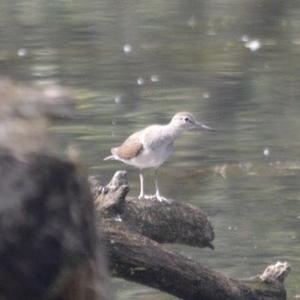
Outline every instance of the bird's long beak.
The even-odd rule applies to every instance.
[[[206,125],[199,122],[196,122],[195,125],[195,129],[204,130],[211,131],[215,131],[214,129]]]

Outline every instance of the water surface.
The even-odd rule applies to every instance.
[[[300,291],[300,262],[299,258],[300,196],[299,178],[300,172],[300,84],[300,1],[253,0],[161,1],[113,1],[109,0],[43,1],[27,0],[23,1],[5,1],[0,4],[0,56],[1,74],[23,81],[41,85],[55,83],[70,87],[79,99],[75,120],[53,124],[52,128],[60,154],[68,144],[76,145],[91,174],[97,175],[105,183],[117,169],[128,169],[132,195],[137,195],[139,187],[137,171],[116,162],[103,162],[102,158],[109,154],[110,147],[117,145],[132,132],[149,124],[168,122],[175,112],[185,110],[193,112],[200,120],[217,129],[216,133],[187,133],[178,140],[175,153],[163,167],[159,176],[163,195],[199,206],[208,212],[216,232],[215,251],[175,245],[168,246],[207,266],[234,277],[247,277],[262,271],[265,266],[278,260],[288,260],[293,270],[286,282],[290,300]],[[171,299],[175,298],[149,288],[115,279],[116,299]],[[146,190],[153,190],[152,173],[147,172]]]

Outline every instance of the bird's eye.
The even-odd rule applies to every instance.
[[[188,122],[189,120],[188,116],[187,118],[186,116],[184,119],[185,122]]]

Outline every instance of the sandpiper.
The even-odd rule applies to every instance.
[[[180,112],[175,114],[169,123],[164,125],[151,125],[130,135],[120,146],[111,149],[111,155],[103,159],[106,160],[117,160],[129,165],[136,167],[140,170],[140,191],[139,198],[155,198],[160,201],[170,201],[160,194],[158,180],[158,169],[168,158],[172,153],[174,149],[174,142],[182,133],[184,131],[196,129],[213,130],[213,129],[203,124],[198,122],[192,114],[188,112]],[[144,181],[143,170],[147,168],[155,168],[155,195],[151,196],[144,195]]]

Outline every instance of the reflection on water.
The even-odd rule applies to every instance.
[[[53,128],[61,150],[69,143],[80,146],[83,159],[94,173],[107,181],[115,170],[126,167],[119,163],[102,161],[111,146],[115,146],[133,131],[155,122],[168,122],[175,111],[188,110],[211,126],[217,129],[217,133],[187,133],[178,141],[176,152],[161,170],[161,186],[165,195],[194,203],[209,212],[216,231],[215,252],[174,245],[170,246],[202,263],[233,276],[249,276],[261,271],[266,265],[279,259],[289,261],[294,269],[286,282],[290,297],[300,292],[298,285],[300,278],[299,248],[300,202],[299,173],[300,135],[300,86],[298,82],[300,74],[300,2],[295,0],[283,1],[266,0],[224,1],[217,0],[197,1],[129,1],[94,0],[84,1],[46,1],[26,0],[1,3],[0,60],[2,74],[21,80],[39,84],[58,83],[72,87],[79,100],[77,117],[72,123],[58,124]],[[117,281],[118,299],[174,299],[144,287]],[[132,187],[132,195],[138,193],[138,178],[136,170],[128,169]],[[152,184],[151,171],[147,175],[147,183]]]

